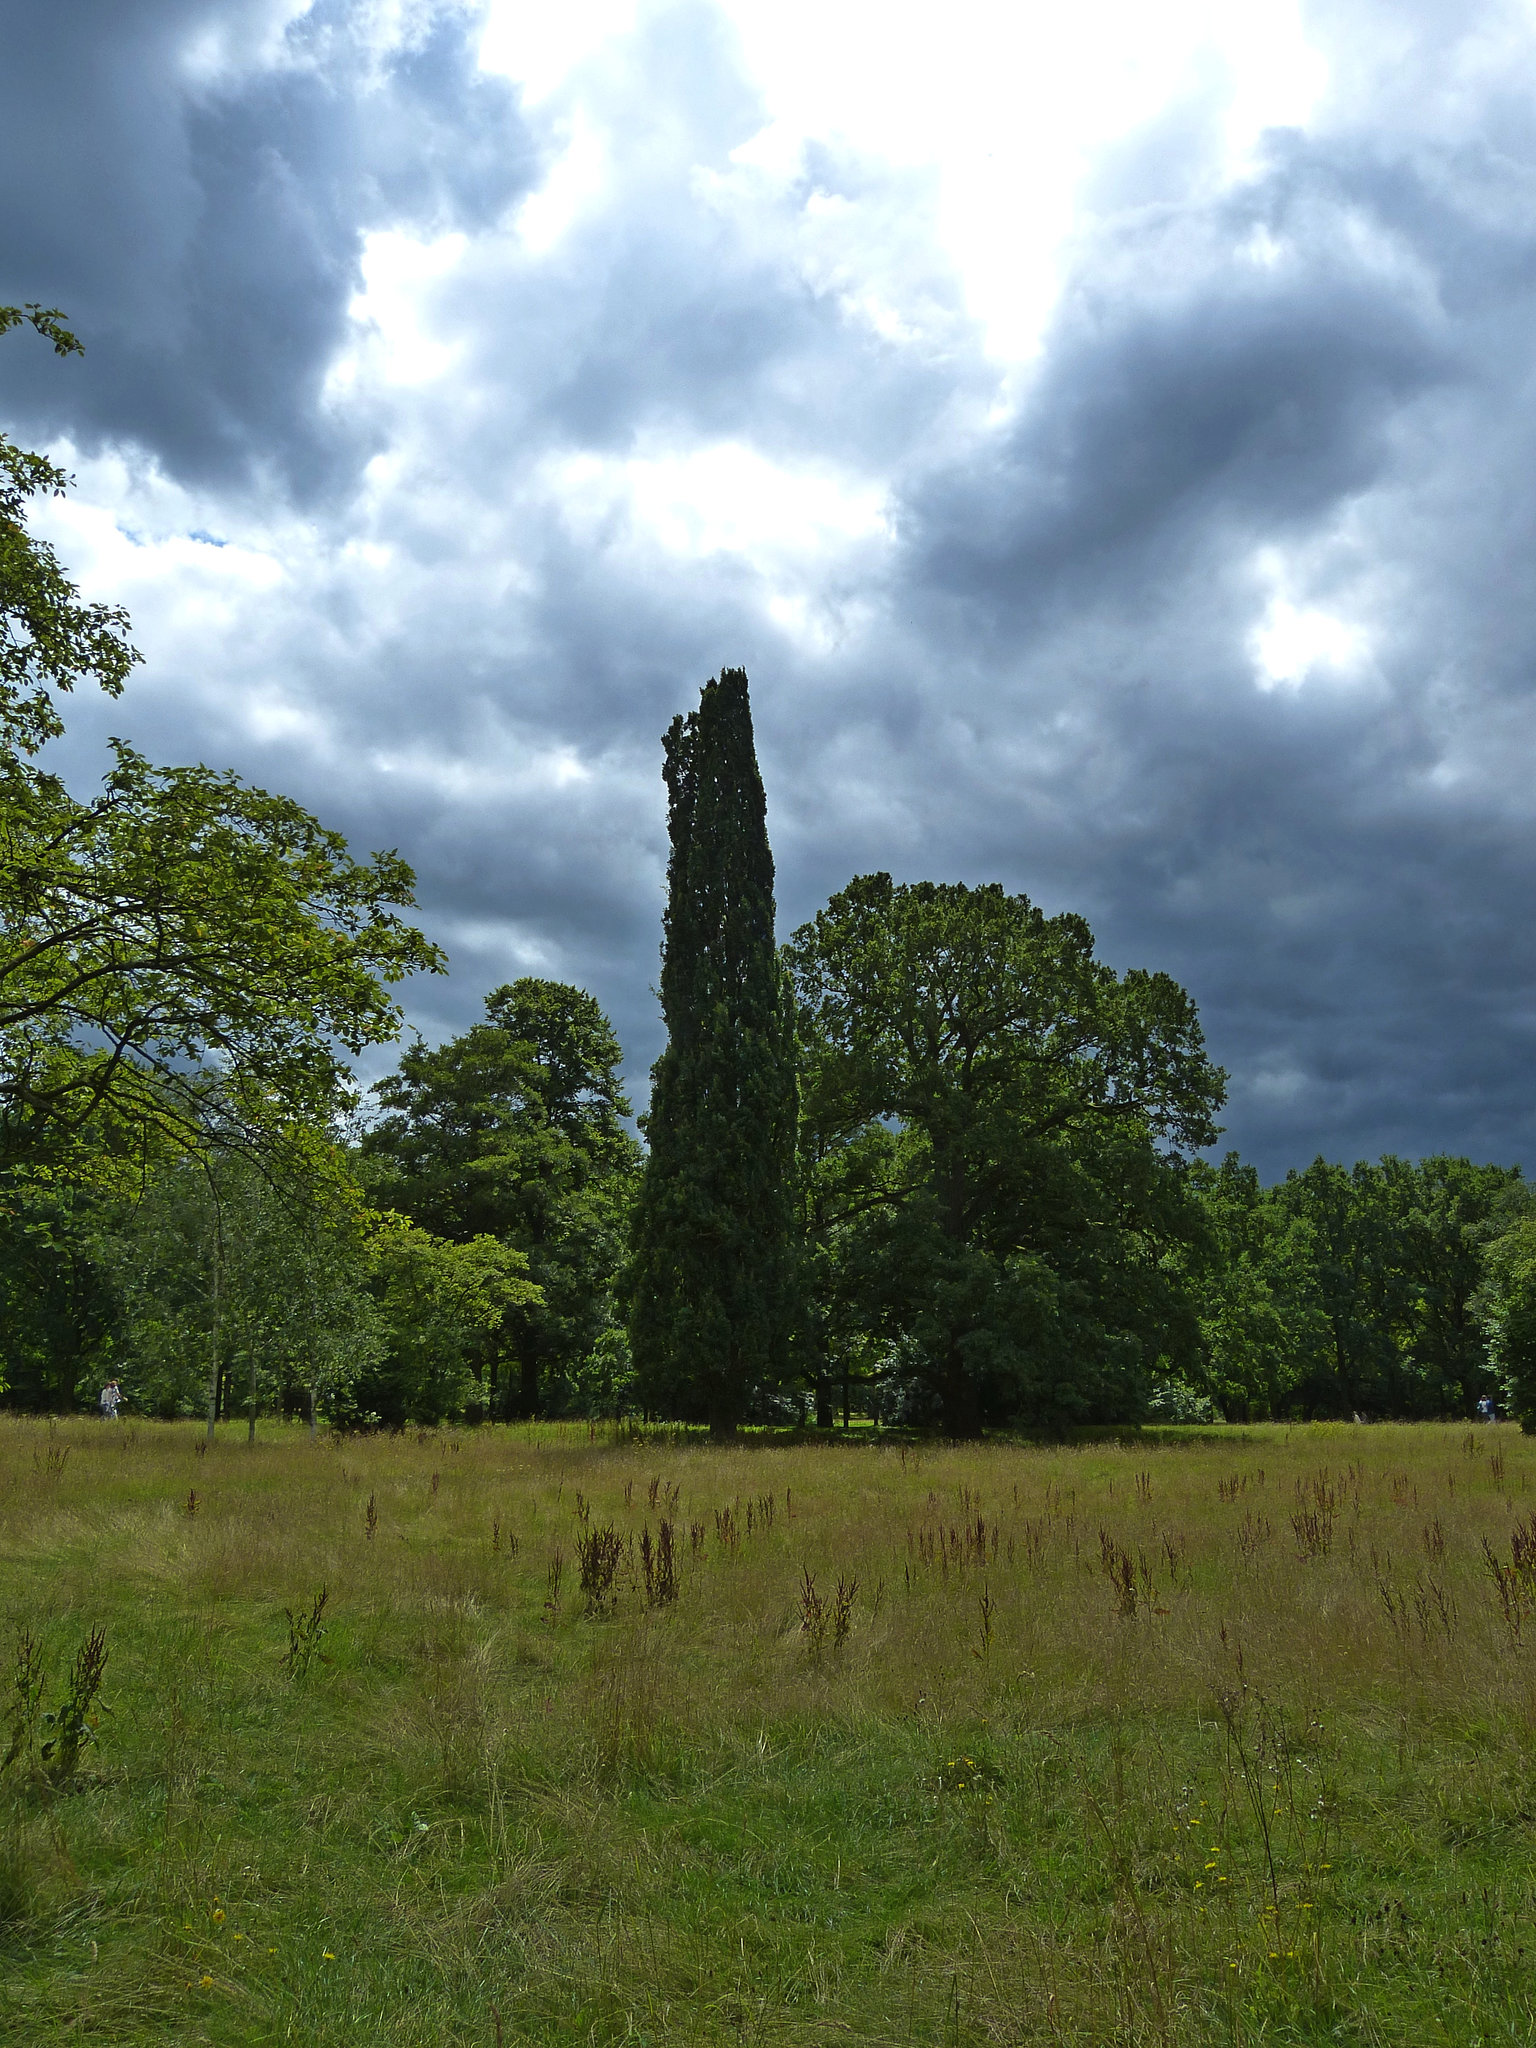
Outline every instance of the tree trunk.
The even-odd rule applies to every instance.
[[[967,1369],[957,1340],[951,1336],[946,1352],[944,1373],[940,1388],[942,1427],[946,1435],[958,1438],[973,1438],[981,1435],[981,1417],[979,1395],[973,1376]]]
[[[210,1373],[206,1437],[209,1443],[213,1442],[218,1412],[221,1376],[222,1321],[221,1314],[221,1232],[216,1218],[212,1247],[212,1353]]]
[[[824,1371],[817,1374],[815,1386],[815,1425],[818,1430],[831,1430],[835,1423],[835,1413],[831,1377]]]
[[[523,1354],[519,1362],[519,1379],[518,1406],[520,1417],[530,1420],[537,1418],[539,1406],[540,1380],[540,1361],[536,1347],[529,1347]]]

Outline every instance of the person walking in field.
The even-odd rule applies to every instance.
[[[99,1408],[104,1419],[116,1420],[122,1396],[118,1381],[113,1377],[102,1390],[99,1399]]]

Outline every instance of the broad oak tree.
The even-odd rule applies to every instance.
[[[629,1283],[631,1344],[640,1386],[652,1410],[708,1421],[713,1435],[729,1437],[758,1394],[786,1377],[795,1311],[794,1172],[796,1073],[792,1006],[774,938],[774,873],[745,672],[725,670],[703,688],[698,711],[674,720],[664,739],[671,850],[660,992],[668,1042],[655,1067],[646,1131],[649,1152],[636,1211]]]
[[[854,879],[785,949],[798,997],[802,1058],[802,1182],[821,1317],[883,1341],[905,1378],[909,1413],[962,1435],[1003,1419],[1056,1423],[1133,1413],[1157,1361],[1194,1358],[1199,1334],[1167,1256],[1199,1223],[1181,1171],[1185,1154],[1213,1142],[1225,1078],[1207,1059],[1193,1002],[1168,976],[1135,971],[1119,976],[1095,958],[1091,930],[1078,916],[1051,917],[998,887],[895,883],[878,873]]]

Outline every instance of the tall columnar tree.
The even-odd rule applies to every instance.
[[[774,940],[774,878],[745,672],[726,670],[704,687],[697,713],[675,719],[664,740],[671,843],[660,996],[669,1039],[655,1070],[647,1130],[650,1152],[636,1213],[631,1281],[631,1343],[642,1390],[653,1409],[708,1420],[713,1434],[730,1436],[757,1392],[785,1376],[794,1294],[793,1192],[796,1096],[793,1010]]]

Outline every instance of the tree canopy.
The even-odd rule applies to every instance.
[[[460,1242],[486,1235],[525,1254],[540,1297],[512,1306],[490,1342],[494,1412],[532,1414],[558,1404],[581,1373],[582,1363],[611,1328],[613,1283],[623,1256],[627,1214],[640,1161],[639,1147],[623,1122],[630,1110],[617,1073],[622,1052],[608,1019],[590,993],[553,981],[526,977],[489,993],[485,1021],[436,1048],[416,1042],[374,1091],[383,1112],[362,1141],[376,1196],[444,1238]]]
[[[793,937],[786,951],[797,989],[803,1056],[803,1172],[816,1181],[815,1210],[831,1301],[824,1306],[893,1346],[910,1382],[910,1411],[967,1434],[989,1419],[1062,1420],[1133,1411],[1158,1360],[1191,1351],[1196,1332],[1164,1255],[1198,1226],[1180,1171],[1184,1155],[1214,1140],[1224,1078],[1207,1060],[1194,1004],[1167,976],[1134,971],[1121,977],[1095,958],[1091,931],[1077,916],[1052,917],[996,886],[902,885],[878,874],[857,878]]]
[[[399,915],[412,901],[413,873],[394,852],[355,861],[343,840],[293,802],[206,767],[156,768],[119,741],[100,792],[81,799],[36,758],[63,729],[58,697],[86,679],[116,696],[136,660],[122,610],[83,601],[48,545],[27,528],[28,502],[70,483],[57,465],[0,437],[0,1167],[46,1159],[67,1149],[89,1123],[109,1126],[132,1153],[159,1141],[181,1149],[235,1143],[270,1153],[289,1136],[328,1121],[349,1085],[344,1055],[395,1037],[400,1015],[386,988],[411,972],[441,968],[441,954]],[[0,307],[0,333],[27,321],[64,356],[80,349],[56,311]],[[213,1060],[226,1085],[210,1096],[198,1073]]]

